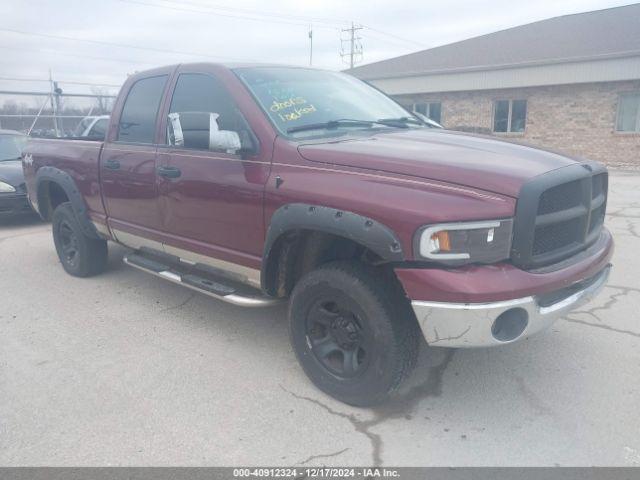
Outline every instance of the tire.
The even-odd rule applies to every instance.
[[[79,224],[70,202],[66,202],[59,205],[54,211],[52,218],[52,231],[57,254],[62,265],[66,272],[77,277],[89,277],[103,272],[106,267],[108,250],[106,240],[88,238],[83,232]]]
[[[421,333],[406,298],[375,269],[355,262],[334,262],[322,266],[304,276],[293,289],[289,311],[289,329],[291,342],[297,357],[307,376],[320,390],[347,404],[363,407],[376,405],[389,399],[411,372],[417,361]]]

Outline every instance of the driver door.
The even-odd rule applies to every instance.
[[[166,113],[167,135],[166,145],[159,148],[160,206],[164,223],[165,251],[185,259],[225,267],[218,262],[203,260],[202,256],[242,264],[253,264],[261,251],[264,236],[263,213],[263,192],[270,166],[268,162],[242,159],[237,142],[213,142],[210,131],[218,129],[223,137],[239,140],[244,144],[251,143],[252,133],[228,91],[212,74],[183,72],[176,78],[169,108]]]

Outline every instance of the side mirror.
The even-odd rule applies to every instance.
[[[220,114],[212,112],[175,112],[168,115],[170,124],[167,128],[168,138],[171,145],[202,150],[207,149],[211,151],[220,151],[232,154],[238,154],[243,157],[255,154],[257,150],[258,141],[247,126],[247,131],[239,127],[239,132],[230,130],[220,130],[217,120]]]
[[[235,153],[242,148],[240,138],[237,132],[225,130],[217,130],[209,129],[209,149],[214,151],[218,150],[222,150],[228,153]]]

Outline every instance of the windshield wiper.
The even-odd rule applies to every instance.
[[[421,125],[425,125],[425,123],[415,118],[404,116],[406,117],[390,118],[385,118],[377,120],[378,124],[379,123],[396,126],[401,126],[408,129],[407,124]]]
[[[288,128],[286,133],[293,133],[302,131],[322,129],[335,129],[341,126],[352,126],[356,127],[361,126],[367,127],[377,124],[389,127],[390,126],[399,126],[402,128],[406,128],[406,126],[400,125],[392,125],[386,121],[370,120],[344,119],[338,119],[325,122],[297,126]]]

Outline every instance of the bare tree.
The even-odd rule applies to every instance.
[[[102,87],[91,87],[91,90],[94,95],[96,95],[95,100],[95,108],[94,113],[99,115],[108,114],[111,112],[112,104],[112,99],[104,97],[110,94],[108,90]]]
[[[0,114],[10,115],[14,115],[18,113],[18,106],[16,100],[9,99],[5,100],[0,110]],[[16,124],[16,118],[0,118],[2,121],[2,128],[14,129]]]
[[[18,112],[18,105],[16,101],[11,99],[5,101],[0,111],[4,114],[17,114]]]

